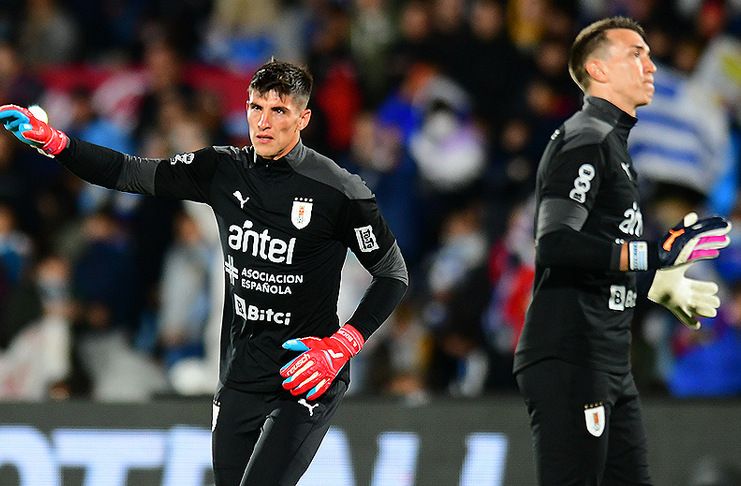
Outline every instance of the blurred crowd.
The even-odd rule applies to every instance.
[[[641,109],[629,143],[642,181],[645,235],[658,237],[690,210],[728,215],[735,224],[732,246],[716,261],[694,266],[694,274],[720,282],[723,303],[718,317],[705,323],[698,333],[682,327],[666,310],[646,301],[639,302],[633,332],[634,374],[643,392],[684,396],[741,396],[741,202],[738,198],[741,103],[741,0],[155,0],[4,0],[0,5],[0,103],[41,104],[49,114],[52,125],[87,141],[145,157],[165,157],[211,145],[243,145],[249,142],[243,106],[251,73],[271,57],[306,64],[315,77],[311,124],[303,133],[304,142],[362,177],[372,189],[407,261],[412,281],[406,300],[353,361],[351,393],[395,396],[409,404],[422,403],[432,394],[466,397],[514,391],[511,356],[521,330],[533,283],[533,188],[538,159],[553,130],[582,105],[582,96],[567,73],[568,48],[580,28],[598,18],[622,13],[644,25],[658,70],[655,103]],[[33,400],[90,397],[101,400],[144,400],[168,394],[208,394],[215,389],[224,269],[212,212],[206,206],[114,192],[87,184],[4,133],[0,137],[0,400]],[[344,271],[339,307],[340,319],[349,317],[368,283],[369,277],[350,253]],[[651,277],[643,275],[638,283],[647,289]]]

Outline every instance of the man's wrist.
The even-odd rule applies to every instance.
[[[52,128],[53,134],[50,139],[42,148],[43,151],[52,156],[56,156],[69,146],[69,137],[65,133],[60,130]]]
[[[332,336],[347,349],[351,356],[357,355],[363,347],[365,340],[362,334],[355,327],[350,324],[345,324]]]
[[[628,255],[628,269],[631,271],[644,271],[648,270],[648,250],[649,244],[645,241],[631,241],[627,243]]]
[[[623,269],[624,260],[626,260],[627,265],[624,270],[631,271],[646,271],[661,268],[657,247],[657,243],[640,240],[628,242],[624,244],[621,253],[621,269]]]

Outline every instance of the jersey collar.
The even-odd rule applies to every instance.
[[[251,154],[248,157],[248,165],[251,167],[262,167],[269,168],[273,170],[280,169],[288,169],[300,164],[305,157],[306,149],[301,140],[295,145],[287,155],[275,160],[264,159],[257,154],[253,147],[250,147]]]
[[[584,100],[584,110],[603,120],[608,122],[610,125],[623,130],[627,133],[637,123],[637,118],[630,115],[605,99],[592,96],[586,96]]]
[[[295,167],[302,162],[306,155],[306,148],[303,144],[300,138],[298,142],[290,152],[283,157],[287,163],[293,167]]]

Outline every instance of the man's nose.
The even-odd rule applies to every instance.
[[[260,116],[258,120],[258,127],[262,129],[271,127],[270,126],[270,122],[269,115],[267,111],[263,111]]]

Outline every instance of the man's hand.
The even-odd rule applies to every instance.
[[[44,121],[38,118],[26,108],[15,105],[2,105],[0,108],[0,122],[4,124],[4,127],[22,142],[35,148],[44,155],[53,156],[58,154],[68,146],[69,138],[62,131],[54,129]]]
[[[730,240],[727,235],[731,229],[731,223],[723,217],[715,216],[698,220],[697,214],[693,212],[686,215],[680,223],[675,226],[657,243],[653,244],[643,241],[632,241],[628,243],[628,270],[646,270],[655,268],[659,269],[682,265],[700,260],[718,258],[719,250],[729,245]]]
[[[720,300],[717,295],[718,286],[715,282],[695,280],[685,277],[685,273],[689,265],[657,270],[655,277],[648,293],[649,300],[660,304],[668,309],[684,324],[690,328],[696,330],[700,328],[701,324],[697,319],[701,317],[716,317],[717,309],[720,305]]]
[[[309,337],[288,340],[282,345],[286,349],[303,352],[280,369],[280,375],[285,378],[282,385],[284,389],[288,390],[295,396],[308,392],[305,398],[312,400],[321,396],[329,387],[343,366],[362,349],[364,342],[362,334],[350,324],[346,324],[331,336],[325,338]]]

